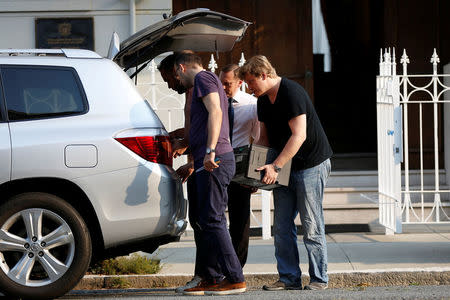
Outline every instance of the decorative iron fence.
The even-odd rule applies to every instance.
[[[408,74],[408,65],[410,61],[405,50],[400,60],[402,67],[402,75],[396,75],[396,63],[395,50],[381,50],[380,57],[380,74],[377,78],[377,123],[378,145],[379,205],[379,222],[387,228],[386,233],[401,232],[401,223],[435,223],[450,222],[449,213],[449,196],[450,190],[445,175],[449,170],[442,169],[443,161],[442,156],[444,152],[450,150],[443,147],[444,131],[450,130],[450,126],[444,129],[444,119],[445,105],[450,105],[450,100],[445,99],[446,92],[450,91],[450,87],[444,84],[444,78],[450,78],[450,74],[437,74],[439,59],[435,49],[430,61],[433,67],[433,73],[429,75],[416,75]]]

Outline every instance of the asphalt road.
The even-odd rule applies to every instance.
[[[70,294],[58,299],[125,299],[129,300],[134,299],[157,299],[161,298],[168,299],[187,299],[191,300],[198,299],[226,299],[238,299],[253,300],[257,299],[266,300],[289,299],[450,299],[450,285],[444,285],[440,286],[404,286],[382,287],[360,287],[341,289],[330,289],[322,291],[284,291],[270,292],[259,290],[251,290],[239,295],[219,296],[185,296],[174,293],[173,289],[146,289],[124,290],[105,290],[83,291],[72,291]]]

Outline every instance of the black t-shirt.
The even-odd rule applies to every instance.
[[[297,170],[305,169],[313,167],[321,163],[332,156],[332,151],[325,133],[311,101],[307,93],[300,84],[282,77],[274,105],[271,103],[267,95],[260,96],[257,103],[258,119],[265,124],[269,142],[269,146],[281,152],[285,146],[292,133],[288,123],[290,119],[306,113],[307,134],[306,139],[298,151],[294,156],[292,162],[292,169]]]

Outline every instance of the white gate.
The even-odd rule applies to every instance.
[[[398,85],[399,78],[396,74],[395,51],[391,58],[391,53],[387,52],[380,58],[380,76],[377,77],[377,125],[378,147],[378,175],[379,197],[379,223],[386,227],[386,233],[401,232],[400,208],[401,194],[401,171],[400,164],[402,159],[401,154],[401,137],[402,135],[399,117],[401,117],[398,89],[394,88]]]
[[[387,234],[398,233],[402,231],[401,223],[437,223],[450,222],[448,214],[449,207],[448,203],[450,190],[445,179],[445,170],[440,169],[440,158],[439,154],[443,147],[442,139],[444,130],[449,128],[443,128],[442,123],[445,103],[450,103],[449,99],[444,101],[445,92],[450,91],[449,87],[444,84],[444,79],[450,75],[437,75],[437,66],[439,59],[435,50],[432,56],[433,74],[429,75],[408,75],[407,70],[409,60],[405,50],[400,60],[403,71],[402,75],[396,75],[396,65],[395,50],[380,53],[380,74],[377,78],[377,123],[378,145],[379,219],[381,225],[385,225]],[[419,147],[410,150],[409,139],[415,139]],[[424,137],[432,137],[432,143],[424,144]],[[410,170],[410,165],[414,165],[414,170]]]

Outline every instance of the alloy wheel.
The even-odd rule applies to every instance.
[[[75,242],[72,231],[66,221],[57,214],[49,210],[40,208],[29,208],[21,211],[9,217],[0,229],[0,267],[5,274],[12,280],[18,284],[30,287],[44,286],[54,282],[61,278],[69,268],[74,258],[75,250]]]

